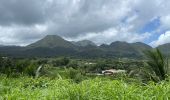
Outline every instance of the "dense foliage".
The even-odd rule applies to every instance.
[[[20,60],[9,58],[0,58],[0,73],[5,74],[8,76],[16,76],[18,73],[18,75],[20,74],[24,74],[32,76],[35,76],[35,72],[38,66],[38,63],[34,61],[28,60],[29,59]]]
[[[0,80],[0,99],[15,100],[21,99],[24,100],[51,100],[55,99],[60,100],[152,100],[150,99],[159,100],[166,100],[170,98],[170,87],[169,82],[162,82],[158,84],[150,83],[147,85],[141,85],[137,83],[132,83],[130,84],[120,80],[110,80],[101,78],[97,78],[83,81],[82,82],[78,84],[73,82],[69,80],[57,79],[53,80],[46,78],[42,78],[36,79],[24,77],[18,78],[17,79],[13,78],[7,78],[3,76],[3,78],[1,75]]]
[[[155,50],[146,52],[147,60],[128,59],[124,58],[112,59],[108,58],[102,59],[103,58],[93,59],[76,59],[64,57],[54,58],[40,58],[22,59],[7,57],[0,57],[0,99],[16,100],[20,99],[24,99],[39,100],[37,99],[48,100],[54,99],[65,100],[110,100],[114,99],[119,100],[126,100],[133,99],[137,100],[150,99],[166,99],[170,98],[170,88],[168,80],[168,73],[169,67],[168,60],[164,58],[159,50]],[[110,75],[104,74],[103,73],[104,70],[109,70],[109,69],[122,70],[126,73],[114,73]]]

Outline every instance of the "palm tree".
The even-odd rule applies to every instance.
[[[168,76],[168,66],[169,68],[168,63],[168,59],[165,58],[162,54],[159,49],[154,49],[156,50],[146,51],[145,54],[148,59],[147,63],[148,67],[152,68],[151,69],[151,73],[149,73],[151,78],[151,79],[155,81],[155,80],[153,76],[154,75],[160,80],[158,81],[165,80]]]

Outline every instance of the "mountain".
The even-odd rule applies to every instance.
[[[131,44],[126,42],[117,41],[115,42],[114,42],[110,44],[110,48],[114,51],[120,51],[125,52],[129,51],[133,52],[134,50],[133,46]]]
[[[131,44],[136,51],[137,49],[138,53],[141,53],[139,54],[143,55],[143,52],[147,50],[151,50],[152,48],[152,47],[144,43],[140,42],[135,42],[137,43],[131,43]]]
[[[134,49],[132,45],[126,42],[123,42],[118,41],[111,43],[110,46],[114,53],[115,54],[117,54],[115,56],[121,57],[125,57],[138,56],[136,54],[136,50]]]
[[[4,46],[0,47],[0,55],[3,56],[1,55],[6,56],[12,56],[13,57],[23,55],[22,53],[21,55],[21,53],[24,48],[19,46]]]
[[[75,46],[70,42],[65,40],[59,36],[55,35],[47,35],[47,36],[40,40],[34,43],[27,46],[28,47],[35,48],[39,47],[52,48],[58,47],[71,48]]]
[[[148,50],[152,49],[152,47],[144,43],[140,42],[135,42],[137,43],[131,43],[131,46],[132,44],[134,48],[142,50],[147,50],[148,48]]]
[[[143,56],[143,51],[152,49],[153,48],[148,45],[140,42],[133,43],[129,43],[120,41],[113,42],[109,45],[105,44],[103,44],[99,46],[96,45],[92,42],[88,40],[86,40],[75,42],[70,42],[66,40],[65,40],[59,36],[55,35],[47,35],[47,36],[40,40],[36,42],[24,47],[14,46],[0,46],[0,55],[6,56],[19,57],[25,57],[23,58],[30,57],[47,57],[66,56],[82,58],[116,58],[120,57],[127,58],[142,58]],[[158,47],[165,55],[170,54],[170,43],[166,44],[165,44]]]
[[[159,45],[157,48],[161,51],[165,54],[165,55],[170,56],[170,43],[165,43],[167,44]]]
[[[140,42],[133,43],[129,43],[120,41],[117,41],[112,43],[109,45],[103,44],[99,47],[106,52],[107,56],[123,57],[138,57],[143,56],[143,51],[152,49],[153,48],[148,45]]]
[[[84,40],[76,42],[72,41],[72,42],[74,45],[82,47],[89,46],[87,45],[98,46],[96,44],[91,41],[87,40]]]

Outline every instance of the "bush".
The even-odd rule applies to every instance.
[[[72,67],[70,68],[78,69],[78,63],[75,61],[71,61],[67,66],[68,68]]]
[[[52,62],[53,66],[57,67],[60,66],[66,66],[70,61],[70,59],[63,57],[65,58],[60,58],[53,61]]]
[[[35,76],[35,73],[38,67],[38,64],[31,62],[33,63],[29,63],[31,64],[29,65],[25,68],[24,73],[30,76]]]
[[[11,73],[15,72],[15,64],[13,60],[14,59],[6,58],[1,58],[1,59],[0,63],[1,61],[0,66],[0,72],[7,75],[8,76],[10,76]]]
[[[17,73],[24,73],[26,67],[30,65],[31,61],[30,63],[30,60],[17,60],[15,63],[16,74]]]
[[[71,79],[75,82],[80,82],[85,79],[85,75],[84,77],[81,72],[78,70],[72,69],[74,68],[68,68],[70,69],[66,69],[67,78],[70,79]]]

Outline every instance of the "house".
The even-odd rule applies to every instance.
[[[114,69],[110,69],[108,70],[104,70],[103,69],[102,74],[107,75],[112,75],[120,73],[125,73],[127,71],[123,70],[118,70]]]

